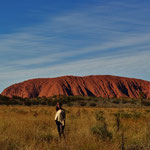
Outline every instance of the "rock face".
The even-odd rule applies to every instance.
[[[138,79],[121,77],[106,75],[97,75],[93,76],[78,77],[74,76],[68,76],[53,78],[45,78],[28,80],[17,84],[15,84],[5,89],[1,94],[9,97],[16,96],[27,98],[41,97],[43,96],[48,97],[56,95],[64,95],[68,96],[73,95],[92,96],[108,98],[108,97],[111,98],[115,97],[119,98],[124,97],[135,98],[139,98],[141,92],[142,94],[143,92],[146,98],[150,98],[150,82]]]

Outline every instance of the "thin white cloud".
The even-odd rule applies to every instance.
[[[30,78],[37,77],[49,77],[62,75],[69,74],[79,75],[80,73],[81,75],[88,74],[105,74],[112,73],[118,75],[121,73],[125,75],[123,76],[129,76],[133,74],[135,74],[138,78],[138,72],[141,72],[141,76],[143,74],[144,76],[144,72],[141,71],[143,71],[150,66],[149,60],[150,52],[148,51],[146,52],[140,52],[135,55],[129,55],[124,57],[112,56],[108,56],[101,58],[86,59],[84,60],[76,61],[69,63],[62,64],[58,64],[54,66],[48,67],[44,67],[36,69],[28,69],[13,71],[8,71],[0,74],[0,78],[3,79],[1,78],[9,79],[11,73],[12,78],[16,79],[21,78],[32,77]]]
[[[0,74],[0,78],[2,82],[8,82],[7,85],[8,85],[19,82],[29,79],[33,78],[54,77],[65,75],[84,75],[109,74],[121,76],[132,77],[139,78],[147,80],[149,80],[148,76],[147,76],[150,72],[147,68],[149,68],[150,64],[149,60],[150,52],[150,51],[145,52],[144,50],[144,52],[140,52],[135,55],[128,55],[124,57],[116,56],[108,56],[101,58],[96,58],[83,60],[71,62],[72,63],[59,64],[49,67],[44,67],[36,69],[12,70],[14,71],[9,70],[5,71],[6,72]],[[9,81],[10,79],[10,73],[11,75],[11,81]],[[3,90],[2,87],[1,90]]]
[[[109,3],[109,5],[94,6],[94,5],[81,10],[63,13],[56,16],[47,15],[47,19],[43,22],[34,26],[30,26],[22,29],[20,28],[17,32],[4,35],[0,35],[0,52],[2,56],[0,62],[0,82],[7,82],[7,84],[21,81],[27,79],[37,77],[50,77],[69,74],[77,75],[100,74],[110,74],[143,78],[148,79],[147,76],[150,72],[148,71],[149,65],[148,59],[150,48],[150,30],[144,27],[150,24],[150,20],[144,21],[140,24],[141,18],[138,16],[134,18],[136,12],[135,7],[139,7],[121,3]],[[112,14],[110,8],[114,9],[116,5],[127,7],[129,7],[130,11],[134,13],[130,16],[122,11],[116,15]],[[94,56],[87,56],[91,54],[96,54]],[[107,11],[108,16],[104,15]],[[141,49],[141,53],[137,52]],[[115,52],[116,48],[119,50]],[[133,26],[135,22],[136,26]],[[141,76],[137,75],[141,73]]]

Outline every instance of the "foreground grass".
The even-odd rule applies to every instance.
[[[65,129],[66,139],[59,139],[54,120],[55,112],[55,107],[41,106],[0,106],[0,150],[102,150],[115,150],[124,149],[131,150],[150,149],[150,108],[99,108],[77,107],[65,107],[67,116],[66,126]]]

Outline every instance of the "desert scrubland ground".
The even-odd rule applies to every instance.
[[[66,138],[59,139],[54,120],[55,112],[55,107],[41,106],[0,106],[0,150],[102,150],[118,150],[122,149],[129,150],[144,150],[150,149],[150,107],[142,108],[116,108],[74,107],[64,107],[66,111],[66,123],[65,132]]]

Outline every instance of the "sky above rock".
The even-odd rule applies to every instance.
[[[79,76],[92,75],[115,75],[142,79],[150,81],[150,18],[150,1],[134,0],[55,0],[6,0],[0,3],[0,82],[0,92],[9,85],[29,79],[36,78],[54,77],[68,75],[75,75]]]

